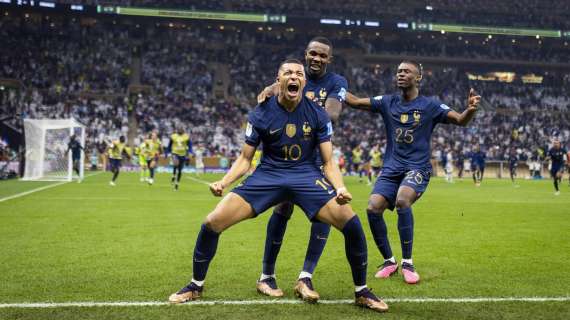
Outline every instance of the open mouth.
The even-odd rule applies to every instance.
[[[321,69],[321,64],[315,63],[314,63],[310,65],[310,69],[314,71],[320,71]]]
[[[299,84],[295,83],[292,83],[287,86],[287,90],[289,94],[296,95],[298,93],[299,89]]]

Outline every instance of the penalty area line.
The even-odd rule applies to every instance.
[[[1,198],[0,199],[0,203],[6,201],[18,198],[37,192],[45,190],[59,186],[65,184],[70,183],[70,181],[62,181],[64,182],[60,182],[48,185],[30,190],[13,195],[7,197]],[[99,173],[95,173],[84,176],[84,179],[87,178],[100,174],[102,172],[97,172]]]
[[[543,302],[565,302],[570,301],[570,297],[469,297],[461,298],[387,298],[383,300],[389,303],[476,303],[515,302],[532,302],[536,303]],[[58,308],[81,307],[135,307],[158,306],[167,306],[172,304],[167,302],[157,301],[140,301],[138,302],[62,302],[58,303],[44,302],[12,303],[0,303],[0,308]],[[271,300],[204,300],[189,302],[182,305],[187,306],[200,306],[223,305],[289,305],[306,304],[303,301],[290,299],[279,299]],[[342,304],[352,304],[355,300],[319,300],[319,304],[329,304],[333,305]]]

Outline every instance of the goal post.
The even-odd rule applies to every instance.
[[[79,164],[79,175],[75,174],[73,168],[73,164],[71,151],[66,153],[71,136],[75,135],[81,146],[85,147],[85,126],[73,119],[24,119],[25,148],[26,152],[25,161],[25,168],[23,180],[52,181],[70,181],[74,178],[83,179],[85,153],[81,152]]]

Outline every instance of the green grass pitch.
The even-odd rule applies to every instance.
[[[369,255],[368,284],[379,295],[392,301],[388,314],[378,314],[347,304],[274,304],[93,307],[63,307],[41,308],[2,307],[11,303],[51,302],[120,302],[166,301],[168,295],[185,285],[191,277],[193,248],[201,222],[219,200],[210,195],[206,185],[185,177],[178,192],[172,191],[167,174],[158,175],[153,187],[140,182],[136,174],[122,173],[115,188],[108,186],[109,173],[101,173],[80,183],[68,183],[5,201],[6,197],[44,186],[50,183],[12,181],[0,182],[0,319],[266,319],[373,319],[570,319],[570,188],[566,179],[562,185],[560,196],[554,196],[551,181],[518,181],[520,187],[515,189],[508,179],[498,180],[488,179],[477,189],[468,178],[450,185],[438,178],[433,179],[425,195],[414,207],[415,225],[414,261],[423,280],[417,286],[406,285],[399,275],[386,280],[374,279],[373,274],[381,259],[370,233],[365,212],[370,187],[352,177],[344,178],[354,197],[353,208],[363,222],[368,242]],[[270,214],[266,212],[258,218],[241,223],[222,234],[217,254],[211,265],[203,301],[240,300],[267,300],[255,292],[255,282],[260,273],[266,225]],[[323,300],[344,300],[353,298],[353,288],[341,233],[333,230],[314,276],[314,283]],[[285,290],[285,299],[293,299],[293,286],[302,266],[309,234],[309,222],[297,208],[288,227],[277,265],[278,284]],[[478,298],[565,297],[564,301],[532,302],[404,302],[403,298]],[[398,259],[400,255],[395,213],[386,213],[392,247]],[[212,181],[221,176],[205,175],[199,178]]]

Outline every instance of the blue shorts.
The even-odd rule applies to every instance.
[[[116,159],[110,158],[110,165],[112,169],[119,169],[121,166],[121,159]]]
[[[187,157],[186,156],[176,155],[178,154],[173,154],[173,159],[175,159],[180,163],[178,164],[182,163],[180,164],[186,164],[187,160]]]
[[[291,169],[277,169],[260,166],[250,176],[231,191],[241,196],[241,197],[251,205],[256,215],[260,214],[275,205],[286,201],[291,202],[300,207],[305,213],[310,220],[315,220],[315,216],[324,205],[336,196],[336,192],[318,168],[314,167],[307,167]]]
[[[562,173],[563,170],[563,166],[561,165],[553,165],[551,168],[550,173],[552,178],[556,177],[558,173]]]
[[[371,193],[381,195],[388,201],[390,210],[394,210],[397,194],[400,186],[407,186],[412,188],[417,194],[417,199],[424,193],[428,186],[431,174],[431,170],[427,169],[398,170],[390,168],[384,168],[377,180]]]

